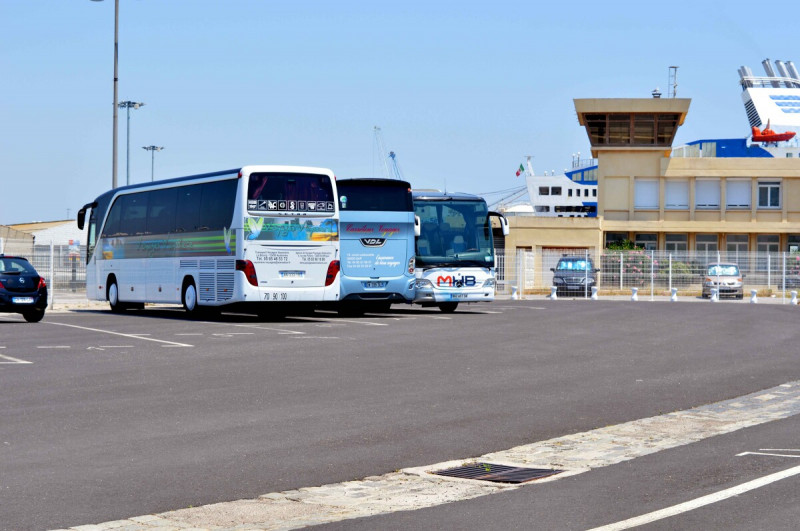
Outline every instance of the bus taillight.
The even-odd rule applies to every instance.
[[[243,271],[249,283],[254,286],[258,287],[258,281],[256,272],[253,263],[249,260],[236,260],[235,267],[237,271]]]
[[[336,277],[340,270],[340,260],[335,260],[330,262],[327,272],[326,277],[325,286],[329,286],[332,285]]]

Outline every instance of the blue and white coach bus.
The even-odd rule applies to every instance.
[[[410,183],[401,180],[379,179],[347,179],[337,181],[339,200],[341,260],[340,309],[346,312],[359,313],[365,310],[386,311],[392,303],[412,303],[415,292],[415,235],[419,233],[419,226],[415,221]]]
[[[339,295],[339,255],[338,212],[335,177],[329,169],[305,167],[252,165],[240,168],[118,188],[108,191],[80,209],[77,223],[81,229],[88,224],[87,269],[87,298],[97,300],[108,300],[113,312],[133,307],[143,307],[144,303],[181,303],[189,314],[207,308],[242,304],[247,310],[268,315],[286,303],[336,301]]]
[[[474,195],[436,191],[414,190],[412,193],[415,213],[421,222],[421,232],[416,241],[416,289],[415,302],[424,306],[438,306],[442,312],[454,312],[460,302],[485,302],[494,300],[496,283],[495,256],[490,217],[498,217],[504,236],[509,234],[507,219],[499,213],[490,212],[484,199]]]

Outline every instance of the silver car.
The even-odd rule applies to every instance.
[[[707,266],[703,282],[702,293],[702,298],[708,298],[711,294],[712,289],[718,289],[719,297],[726,296],[732,296],[739,299],[743,299],[743,280],[744,276],[741,272],[738,265],[734,263],[710,263]]]

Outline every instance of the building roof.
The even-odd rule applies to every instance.
[[[21,232],[31,234],[44,230],[68,224],[75,223],[74,218],[69,220],[52,221],[42,222],[36,222],[20,224],[8,225],[11,229]]]

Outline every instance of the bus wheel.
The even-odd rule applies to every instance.
[[[438,306],[441,312],[446,313],[453,313],[456,309],[459,303],[455,302],[448,302],[446,303],[440,303]]]
[[[110,305],[111,312],[118,313],[125,309],[124,303],[120,302],[119,297],[119,291],[117,283],[115,278],[111,277],[108,282],[107,298]]]
[[[188,280],[184,282],[182,298],[183,306],[187,313],[194,316],[199,314],[198,298],[195,286],[193,280]]]

